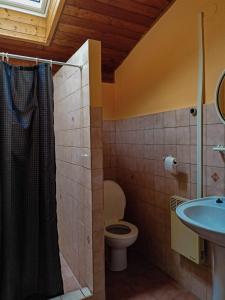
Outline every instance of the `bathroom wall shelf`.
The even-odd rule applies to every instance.
[[[225,152],[225,146],[223,145],[218,145],[214,147],[213,146],[213,151],[224,152]]]

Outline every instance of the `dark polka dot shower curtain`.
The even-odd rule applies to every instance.
[[[59,254],[56,207],[56,188],[55,178],[56,174],[55,159],[55,147],[53,121],[53,84],[51,70],[49,64],[42,64],[32,67],[17,67],[0,61],[0,300],[46,299],[63,294],[63,290]]]

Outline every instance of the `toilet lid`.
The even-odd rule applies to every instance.
[[[126,204],[126,200],[125,195],[121,187],[115,182],[111,180],[105,180],[104,183],[104,209],[105,223],[109,223],[114,220],[119,220],[123,219],[124,215],[124,212]]]

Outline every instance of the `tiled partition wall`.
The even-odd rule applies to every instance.
[[[170,249],[170,215],[169,204],[170,196],[174,194],[189,198],[195,198],[196,192],[196,117],[191,116],[188,108],[179,110],[154,114],[146,116],[115,121],[105,121],[103,126],[104,146],[104,177],[117,180],[124,190],[127,198],[126,218],[138,226],[140,233],[138,241],[134,247],[153,263],[160,267],[201,299],[210,299],[211,281],[210,261],[204,265],[199,266],[180,256]],[[216,113],[214,105],[204,105],[204,178],[204,195],[224,194],[224,157],[219,153],[213,152],[212,146],[218,144],[224,144],[225,130]],[[163,158],[168,155],[174,155],[177,159],[177,175],[172,175],[164,170]]]
[[[60,69],[54,77],[55,93],[55,125],[56,147],[57,175],[57,189],[58,221],[60,248],[62,254],[82,287],[87,287],[96,294],[99,300],[104,299],[104,246],[103,223],[103,162],[102,145],[102,107],[93,107],[91,101],[93,97],[90,82],[95,80],[91,76],[90,69],[94,67],[92,63],[100,63],[95,58],[92,62],[93,51],[100,51],[100,45],[94,41],[87,41],[74,55],[69,61],[74,64],[82,65],[82,70],[71,67],[64,67]]]

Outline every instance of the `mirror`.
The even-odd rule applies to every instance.
[[[218,114],[224,124],[225,122],[225,72],[224,72],[219,82],[216,93],[216,105]]]

